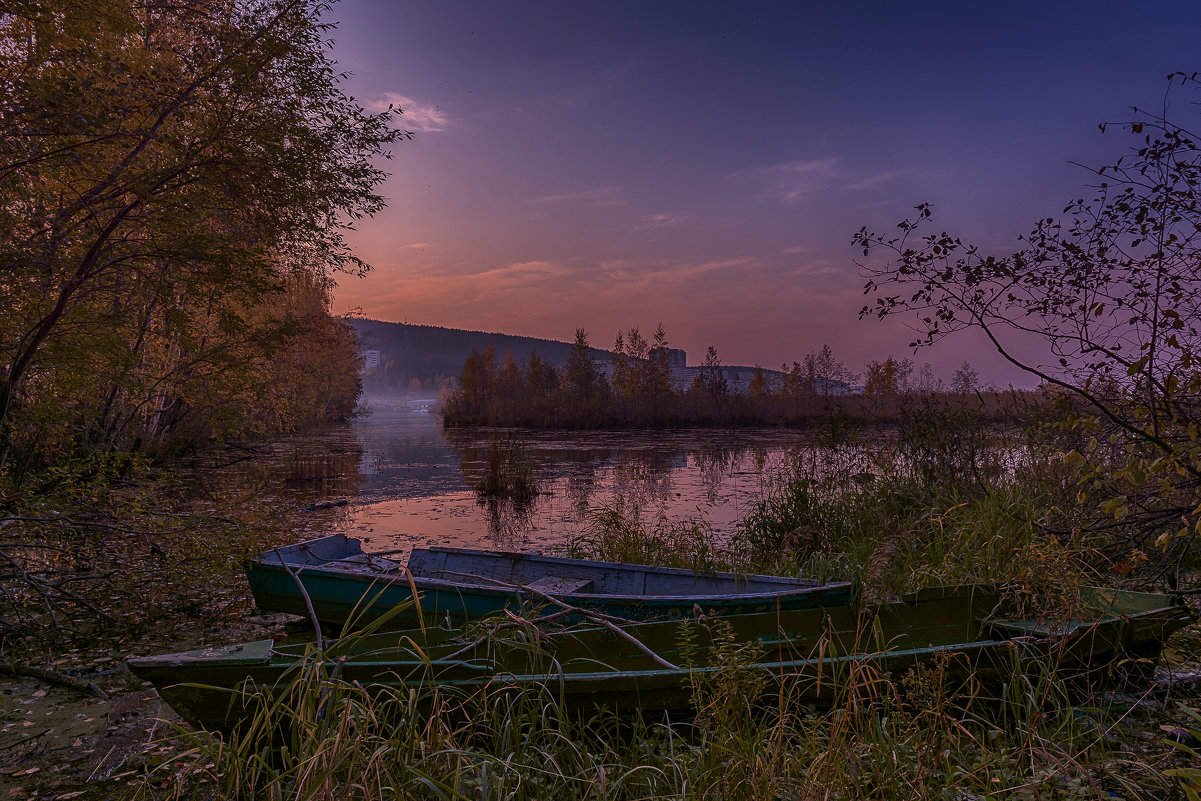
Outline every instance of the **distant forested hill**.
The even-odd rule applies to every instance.
[[[405,392],[436,392],[456,379],[472,349],[483,351],[491,341],[496,350],[498,363],[502,363],[507,353],[511,351],[515,359],[522,362],[535,350],[542,359],[559,366],[564,363],[572,347],[571,343],[536,338],[403,323],[395,323],[364,319],[351,319],[350,323],[360,338],[364,349],[380,351],[380,364],[364,376],[364,391],[368,394],[391,394]],[[610,351],[593,348],[593,359],[610,360]]]

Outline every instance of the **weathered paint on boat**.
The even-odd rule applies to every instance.
[[[378,692],[438,689],[443,694],[466,696],[541,686],[558,697],[565,708],[587,711],[599,705],[621,710],[689,710],[695,681],[723,670],[713,648],[714,639],[758,644],[751,666],[766,692],[793,702],[828,702],[850,686],[869,687],[874,679],[935,661],[948,683],[995,684],[1032,665],[1099,683],[1126,657],[1156,658],[1166,637],[1192,619],[1188,612],[1159,595],[1098,590],[1097,604],[1069,626],[998,617],[1000,595],[991,587],[967,586],[923,590],[891,603],[859,609],[853,605],[626,625],[621,629],[675,666],[668,668],[611,629],[598,627],[532,635],[529,630],[470,641],[451,629],[433,628],[343,638],[318,655],[311,645],[275,645],[272,640],[131,660],[133,673],[154,683],[165,700],[187,721],[209,728],[227,728],[236,723],[246,707],[246,687],[270,689],[286,685],[302,665],[315,666]]]
[[[844,604],[851,601],[851,585],[845,582],[821,583],[806,579],[748,574],[717,573],[515,553],[452,548],[413,549],[407,565],[363,552],[360,541],[338,534],[260,554],[247,561],[246,572],[252,593],[260,609],[307,615],[307,604],[296,583],[299,578],[322,625],[337,627],[352,619],[361,624],[412,600],[415,587],[423,620],[451,626],[521,606],[547,604],[540,591],[568,604],[630,620],[676,619],[691,615],[694,607],[726,615]],[[400,612],[402,619],[417,619],[416,605]]]

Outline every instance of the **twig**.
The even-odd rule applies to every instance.
[[[487,640],[489,636],[494,636],[504,629],[524,625],[536,625],[542,623],[555,621],[574,612],[569,609],[563,609],[557,612],[537,617],[529,620],[518,618],[509,622],[501,622],[492,627],[488,635],[482,636],[449,655],[440,658],[447,660],[454,659],[473,650]]]
[[[632,644],[658,664],[672,670],[678,670],[679,667],[665,660],[654,651],[632,635],[603,616],[594,615],[588,611],[575,607],[538,590],[526,586],[521,589],[560,606],[565,610],[579,614],[588,619],[599,623]]]
[[[324,641],[321,626],[316,614],[310,597],[299,575],[299,571],[293,571],[289,564],[285,561],[276,547],[274,553],[281,566],[289,576],[293,579],[305,602],[311,621],[315,627],[317,648],[324,651]]]

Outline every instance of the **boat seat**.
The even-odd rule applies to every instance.
[[[560,577],[547,575],[529,583],[525,586],[549,595],[561,595],[585,591],[591,588],[592,580],[567,577]]]

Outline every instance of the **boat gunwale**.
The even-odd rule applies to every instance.
[[[704,594],[695,592],[677,595],[658,595],[627,593],[543,593],[553,598],[569,602],[575,599],[582,601],[605,601],[610,603],[633,602],[641,604],[651,602],[678,603],[691,600],[702,604],[705,600],[735,599],[749,603],[809,595],[835,594],[847,592],[852,588],[852,582],[829,582],[789,586],[785,585],[779,590],[767,590],[752,592],[719,592]],[[420,592],[440,592],[461,593],[469,590],[471,594],[507,598],[517,593],[536,601],[541,594],[527,591],[527,585],[502,585],[476,584],[412,575],[412,582]],[[373,588],[394,584],[405,588],[409,588],[409,578],[400,575],[370,574],[364,572],[333,570],[309,571],[309,574],[318,573],[325,579],[361,584],[364,579],[370,579],[369,586]],[[279,562],[259,562],[259,567],[286,574],[287,570]],[[294,568],[295,574],[303,579],[307,564],[298,569]]]
[[[432,546],[411,549],[410,554],[421,552],[435,554],[445,553],[456,556],[468,556],[490,560],[511,560],[626,572],[646,572],[656,575],[725,579],[735,581],[754,581],[803,589],[850,583],[846,582],[826,583],[809,578],[657,566],[638,563],[627,563],[523,553],[518,551]],[[328,569],[327,565],[360,555],[370,558],[375,555],[362,549],[362,540],[339,533],[249,556],[247,561],[258,565],[278,567],[284,564],[295,567]],[[343,555],[334,557],[317,556],[311,549],[314,543],[341,540],[347,550]],[[409,571],[409,566],[397,563],[397,567],[375,573],[351,568],[334,571],[351,575],[376,575],[385,578],[387,573]],[[413,579],[424,579],[474,587],[479,585],[450,581],[421,573],[409,572]],[[303,553],[320,561],[316,564],[278,558],[288,555]]]

